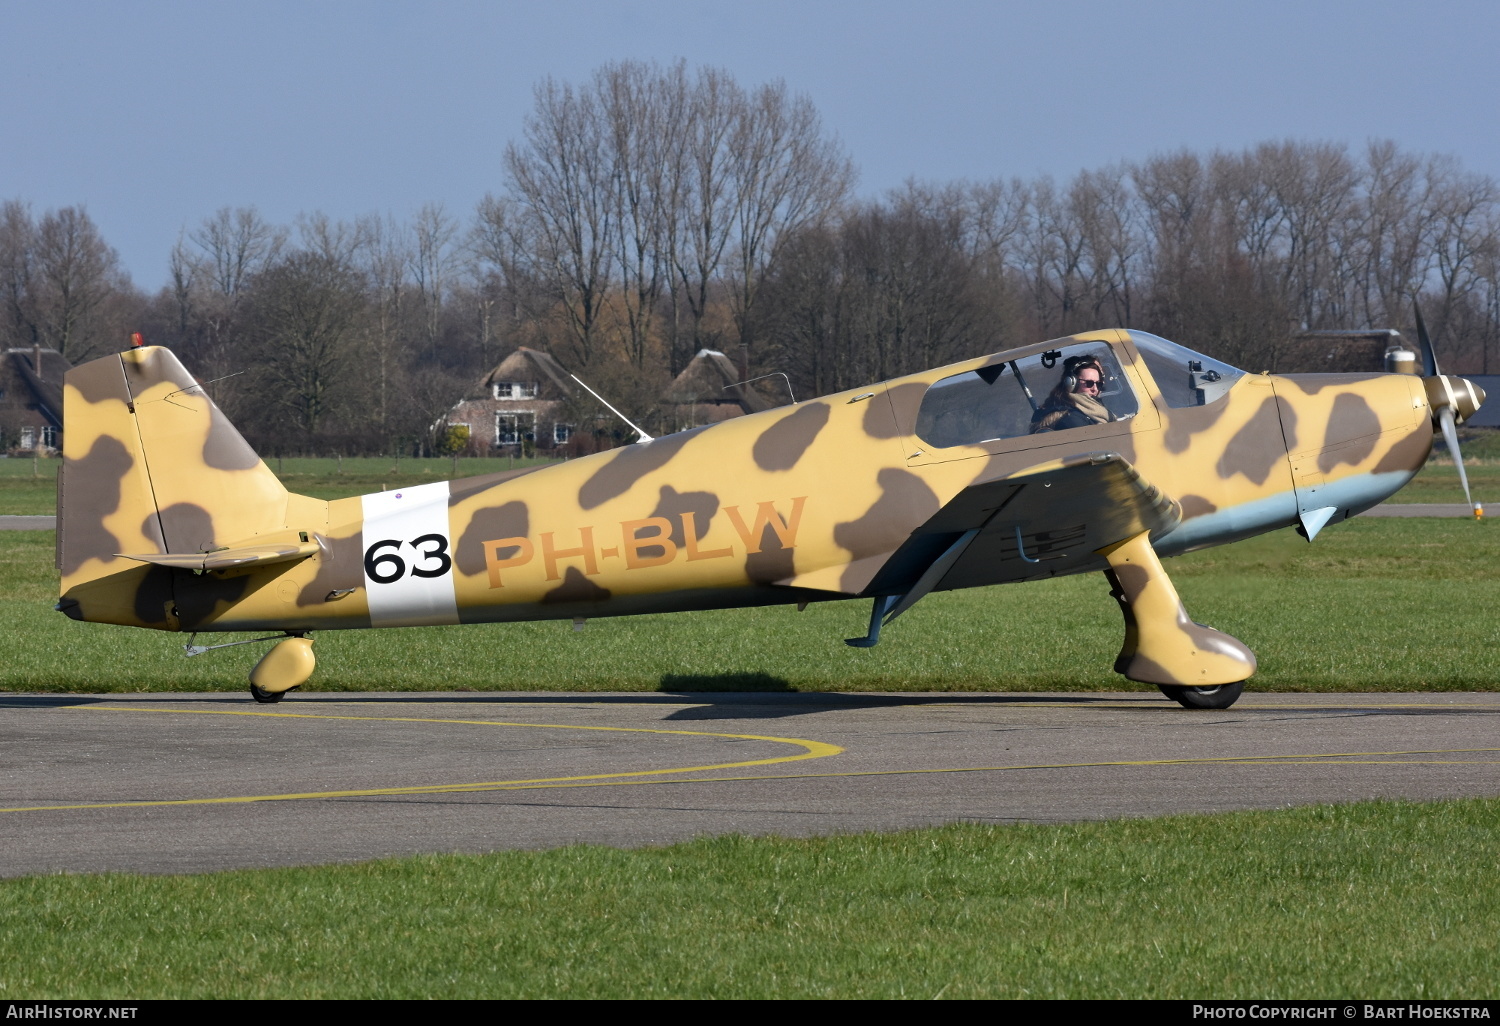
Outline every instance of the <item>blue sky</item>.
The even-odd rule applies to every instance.
[[[341,218],[377,211],[405,218],[428,201],[466,217],[486,191],[499,191],[503,147],[519,134],[535,83],[546,75],[578,82],[609,60],[683,60],[725,67],[747,86],[778,78],[810,96],[861,170],[860,192],[874,196],[910,177],[939,181],[1050,174],[1064,179],[1081,169],[1181,148],[1238,148],[1268,139],[1332,140],[1360,147],[1370,138],[1391,138],[1410,151],[1454,153],[1467,169],[1500,177],[1500,138],[1494,113],[1500,97],[1500,2],[1047,2],[656,2],[444,3],[252,2],[137,3],[0,0],[0,198],[21,198],[37,210],[83,202],[140,286],[158,288],[177,233],[222,206],[253,205],[279,223],[316,209]]]

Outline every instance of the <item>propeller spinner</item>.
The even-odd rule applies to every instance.
[[[1418,306],[1414,303],[1416,325],[1422,353],[1424,382],[1430,407],[1455,462],[1466,499],[1473,509],[1475,520],[1483,518],[1483,508],[1481,504],[1473,502],[1456,432],[1456,425],[1471,416],[1485,402],[1485,392],[1465,378],[1441,375],[1432,344]]]

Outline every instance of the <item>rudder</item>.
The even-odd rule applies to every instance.
[[[66,374],[64,392],[64,462],[59,482],[57,563],[62,576],[60,609],[76,619],[179,630],[171,569],[122,558],[121,554],[195,553],[236,545],[287,532],[292,505],[303,521],[325,504],[289,493],[171,352],[159,347],[140,347],[78,366]]]

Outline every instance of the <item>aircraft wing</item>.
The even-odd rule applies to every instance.
[[[1105,568],[1107,564],[1096,550],[1146,531],[1158,536],[1175,528],[1181,519],[1180,505],[1146,480],[1120,454],[1098,451],[1051,461],[999,480],[973,485],[958,494],[923,525],[889,558],[865,590],[865,594],[903,596],[889,617],[899,614],[928,592],[1035,579]]]

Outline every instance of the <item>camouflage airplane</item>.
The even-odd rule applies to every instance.
[[[141,346],[79,366],[66,375],[65,465],[59,479],[59,609],[74,619],[171,631],[280,632],[250,675],[252,697],[274,703],[314,671],[310,631],[592,617],[859,598],[874,600],[868,635],[849,644],[873,646],[882,628],[930,592],[1102,570],[1125,616],[1125,639],[1114,670],[1193,708],[1227,708],[1257,664],[1241,641],[1189,619],[1159,558],[1294,525],[1310,540],[1325,526],[1362,512],[1399,490],[1426,461],[1436,421],[1448,434],[1484,400],[1470,381],[1439,374],[1424,332],[1425,374],[1416,374],[1413,353],[1394,353],[1394,374],[1253,375],[1139,330],[1103,330],[1045,342],[548,466],[329,501],[289,493],[169,350]]]

